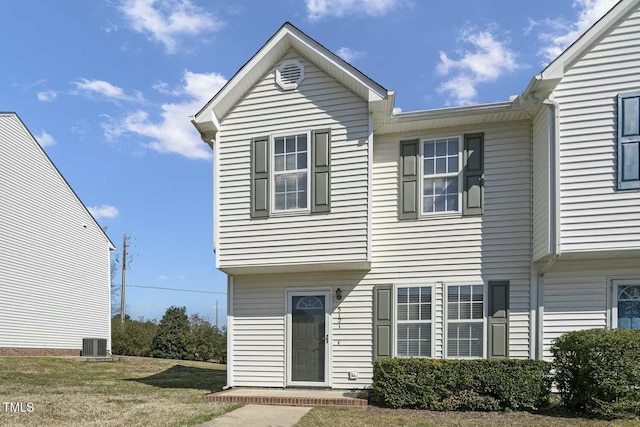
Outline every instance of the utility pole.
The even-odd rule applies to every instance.
[[[216,300],[216,320],[215,325],[217,329],[218,326],[218,300]]]
[[[123,236],[123,244],[122,251],[123,249],[122,260],[122,267],[121,290],[121,306],[120,317],[121,323],[124,327],[125,315],[125,289],[126,273],[127,251],[127,243],[130,238],[126,233]]]

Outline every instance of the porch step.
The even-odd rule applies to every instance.
[[[232,403],[240,403],[270,405],[301,406],[327,406],[350,407],[363,407],[369,405],[366,397],[367,391],[354,391],[295,389],[241,388],[233,388],[228,390],[209,394],[204,397],[204,401],[212,401]]]

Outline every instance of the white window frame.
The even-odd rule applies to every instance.
[[[271,212],[277,215],[281,215],[307,213],[311,211],[311,192],[312,188],[311,177],[311,131],[307,130],[296,131],[277,133],[270,136],[269,162],[273,165],[270,169],[270,178],[269,180],[271,184],[269,189],[270,193]],[[290,209],[276,210],[275,190],[276,186],[275,179],[276,175],[299,173],[305,170],[295,170],[275,172],[275,139],[281,137],[287,137],[295,136],[299,135],[307,135],[307,166],[306,170],[307,178],[307,208]]]
[[[421,138],[419,140],[419,164],[419,211],[421,217],[454,215],[458,216],[462,214],[463,172],[463,162],[462,149],[463,139],[461,135],[453,135],[451,136]],[[458,170],[457,174],[458,182],[458,202],[457,210],[453,211],[424,212],[424,180],[428,178],[450,178],[456,175],[452,173],[442,174],[435,174],[425,175],[424,164],[424,143],[433,141],[444,140],[458,139]],[[435,163],[434,170],[435,172]]]
[[[444,285],[443,306],[443,317],[444,321],[443,330],[443,359],[487,359],[487,286],[483,283],[450,283]],[[449,320],[448,315],[448,306],[449,302],[448,289],[451,287],[460,287],[462,286],[478,286],[482,287],[483,295],[483,308],[482,319],[457,319]],[[449,323],[482,323],[482,356],[448,356],[448,337]]]
[[[417,356],[404,356],[398,355],[398,324],[409,323],[430,323],[431,331],[430,356],[418,356],[421,358],[435,358],[435,321],[436,303],[435,286],[432,284],[395,284],[393,287],[392,303],[393,311],[393,354],[397,357],[419,357]],[[403,321],[398,320],[397,293],[399,288],[430,288],[431,292],[431,318],[427,321],[424,320],[420,321],[411,320]]]
[[[610,322],[610,326],[613,330],[618,328],[618,301],[619,287],[635,285],[640,286],[640,277],[635,278],[611,279],[611,287]]]

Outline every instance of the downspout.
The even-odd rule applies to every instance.
[[[535,359],[543,359],[544,321],[544,276],[554,265],[561,255],[560,214],[559,164],[559,104],[551,98],[543,99],[536,98],[532,93],[529,97],[533,102],[549,106],[548,112],[549,144],[549,245],[550,260],[537,272],[537,280],[535,284],[537,301],[536,318],[536,350]]]
[[[233,287],[234,283],[232,275],[228,275],[227,284],[227,384],[221,389],[226,390],[233,387],[233,347],[232,343],[233,331]]]

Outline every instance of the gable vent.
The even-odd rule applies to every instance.
[[[297,88],[304,78],[304,67],[298,60],[288,60],[279,65],[276,70],[276,83],[283,89],[288,90]]]

